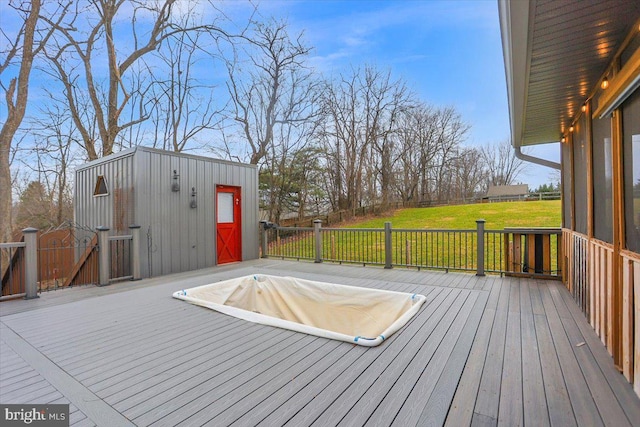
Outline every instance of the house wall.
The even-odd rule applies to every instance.
[[[640,170],[640,120],[639,87],[629,91],[628,98],[614,109],[611,115],[601,117],[603,110],[612,103],[612,93],[622,93],[634,78],[629,75],[640,75],[640,36],[636,31],[635,39],[613,59],[605,74],[611,82],[608,89],[594,88],[584,111],[575,118],[572,124],[575,133],[568,133],[562,148],[563,208],[563,233],[564,275],[565,283],[625,377],[634,384],[635,392],[640,395],[640,257],[636,235],[632,235],[640,226],[640,196],[633,191]],[[628,56],[625,62],[620,56]]]

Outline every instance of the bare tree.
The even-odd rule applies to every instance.
[[[447,107],[438,111],[435,117],[435,124],[436,128],[435,137],[437,149],[434,166],[431,170],[434,184],[433,192],[437,201],[444,201],[451,197],[452,177],[451,171],[453,166],[453,162],[457,155],[461,145],[465,138],[470,126],[463,121],[459,113],[452,107]]]
[[[398,161],[396,175],[395,186],[399,196],[404,202],[426,200],[429,190],[429,170],[433,165],[433,160],[437,155],[436,132],[436,119],[437,109],[424,105],[418,105],[405,111],[401,115],[396,136],[398,142],[396,146]]]
[[[404,202],[415,201],[425,202],[435,200],[443,201],[452,197],[460,196],[461,172],[458,168],[464,166],[462,154],[467,155],[462,146],[469,127],[453,107],[438,109],[423,105],[419,105],[403,112],[399,121],[397,135],[398,166],[394,170],[398,195]]]
[[[480,150],[475,148],[463,148],[457,155],[454,162],[455,186],[454,192],[457,200],[468,200],[476,196],[483,191],[486,180],[486,168]]]
[[[213,96],[213,87],[201,84],[194,76],[193,68],[197,66],[198,61],[202,61],[204,57],[197,57],[203,33],[197,32],[190,34],[186,32],[181,32],[167,39],[158,53],[159,57],[168,69],[167,78],[156,82],[153,90],[157,93],[153,96],[155,107],[152,116],[155,131],[154,144],[160,143],[162,148],[180,152],[184,150],[189,142],[194,140],[199,134],[216,128],[222,119],[221,114],[224,107],[216,109]]]
[[[393,169],[397,159],[394,148],[398,126],[399,115],[404,111],[410,109],[411,103],[409,92],[404,82],[400,80],[392,81],[390,71],[383,73],[368,66],[364,72],[364,107],[366,114],[366,139],[371,142],[371,149],[373,154],[372,161],[375,171],[375,176],[380,189],[380,202],[385,209],[390,200],[394,176]],[[375,192],[370,199],[377,199]]]
[[[33,147],[29,150],[31,155],[23,161],[27,169],[32,169],[43,186],[50,202],[50,224],[56,226],[73,219],[71,185],[73,181],[69,174],[74,160],[74,148],[77,144],[78,136],[72,121],[64,104],[50,104],[42,108],[42,113],[39,117],[33,120],[33,125],[29,131],[35,138]]]
[[[409,105],[409,96],[405,84],[400,80],[392,81],[389,71],[385,73],[369,66],[362,69],[353,69],[349,75],[341,75],[338,81],[328,83],[324,92],[322,125],[318,136],[324,146],[326,166],[329,176],[326,190],[333,208],[354,210],[362,204],[376,202],[381,192],[381,200],[385,203],[391,198],[393,178],[393,166],[397,157],[394,152],[399,113]]]
[[[0,65],[0,78],[4,78],[9,73],[8,81],[3,79],[0,84],[3,90],[8,114],[0,131],[0,241],[8,241],[11,234],[12,185],[11,184],[10,159],[11,147],[14,137],[23,120],[28,100],[29,81],[34,59],[44,47],[52,33],[52,28],[42,28],[38,26],[41,16],[41,0],[32,0],[28,3],[16,1],[9,4],[20,18],[23,24],[13,39],[2,30],[2,35],[7,42],[8,49],[3,52],[4,57]],[[50,15],[49,22],[62,20],[72,2],[60,2]]]
[[[249,146],[248,160],[250,164],[258,164],[267,155],[274,144],[274,137],[277,126],[287,126],[296,127],[306,123],[314,116],[315,85],[312,79],[312,75],[304,66],[303,62],[312,48],[303,44],[301,32],[294,39],[289,36],[287,23],[272,21],[266,24],[256,22],[254,36],[245,37],[250,46],[247,53],[249,71],[243,74],[244,63],[237,58],[227,62],[229,75],[228,88],[231,99],[233,119],[241,129],[241,133]]]
[[[235,155],[241,159],[260,166],[261,198],[271,221],[278,221],[282,213],[291,209],[300,210],[299,206],[293,206],[291,201],[297,198],[299,203],[300,188],[297,181],[304,174],[293,164],[304,153],[310,136],[316,124],[317,84],[311,71],[305,68],[304,61],[311,50],[303,42],[301,33],[294,38],[290,37],[287,22],[270,21],[266,23],[255,23],[253,33],[246,37],[247,45],[233,60],[227,61],[229,80],[227,85],[230,97],[230,116],[235,124],[234,128],[247,149],[246,156],[237,153],[238,149],[233,146],[233,138],[226,137],[228,157]]]
[[[488,173],[487,180],[487,185],[510,185],[514,184],[522,172],[526,170],[527,163],[516,157],[513,149],[509,141],[506,140],[500,143],[492,144],[482,148],[482,155],[485,161]]]
[[[141,76],[134,75],[143,67],[136,68],[149,54],[158,50],[162,43],[172,36],[184,32],[201,31],[220,36],[227,34],[215,25],[202,25],[195,23],[186,27],[176,25],[172,18],[172,12],[177,0],[163,0],[156,2],[137,0],[93,0],[76,3],[76,12],[71,19],[59,24],[49,23],[57,29],[55,43],[47,48],[47,57],[51,62],[55,74],[62,84],[65,97],[69,105],[72,118],[82,138],[88,159],[95,159],[112,153],[118,137],[122,131],[146,121],[150,116],[149,103],[137,101],[138,110],[127,117],[126,112],[131,113],[132,97],[144,97],[148,86],[141,84]],[[124,14],[131,14],[127,18],[131,23],[128,43],[120,46],[117,40],[122,40],[123,30],[122,18]],[[142,28],[141,22],[150,21],[150,26]],[[95,125],[98,134],[93,133],[91,128]],[[103,77],[103,66],[107,71]],[[113,30],[119,26],[118,32]]]

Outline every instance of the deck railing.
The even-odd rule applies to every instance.
[[[323,228],[320,221],[314,222],[314,227],[282,227],[262,222],[261,245],[262,257],[275,257],[285,259],[310,260],[317,262],[332,262],[382,266],[386,268],[401,267],[474,272],[478,275],[493,273],[521,276],[561,279],[561,229],[524,229],[484,230],[485,220],[478,220],[476,228],[460,230],[448,229],[395,229],[387,222],[384,229],[366,228]]]
[[[121,235],[117,236],[109,236],[109,245],[111,262],[110,263],[110,281],[128,280],[133,278],[131,270],[131,247],[133,236],[131,235]]]
[[[24,238],[22,242],[0,243],[0,270],[1,288],[0,301],[20,297],[37,298],[39,293],[46,290],[59,289],[56,273],[59,251],[65,251],[65,256],[71,256],[68,251],[80,248],[79,257],[64,279],[60,287],[69,287],[88,274],[91,278],[90,282],[85,281],[81,283],[94,283],[102,286],[118,280],[136,280],[141,278],[139,255],[140,251],[139,232],[140,226],[130,226],[131,235],[110,236],[108,227],[97,227],[97,237],[84,242],[82,246],[70,246],[63,244],[44,245],[38,241],[38,230],[34,228],[23,229]],[[99,274],[94,275],[96,268]]]

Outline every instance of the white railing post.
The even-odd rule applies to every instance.
[[[391,231],[392,229],[391,222],[385,222],[384,234],[385,250],[385,269],[392,269],[392,235]]]
[[[320,219],[316,219],[313,223],[314,223],[314,230],[315,252],[315,263],[322,263],[322,242],[321,225],[322,221]]]
[[[110,258],[111,252],[108,237],[109,227],[99,226],[95,229],[98,231],[98,244],[99,254],[98,258],[99,282],[99,286],[104,286],[109,284],[111,263]]]
[[[484,232],[485,220],[483,219],[476,220],[477,226],[477,271],[476,276],[485,276],[485,269],[484,260],[485,256],[484,239]]]
[[[37,292],[38,290],[38,264],[37,241],[37,235],[38,229],[29,227],[22,230],[24,237],[25,247],[24,251],[25,259],[25,299],[31,299],[38,298]]]
[[[140,255],[140,225],[130,225],[129,228],[131,232],[132,237],[131,250],[131,268],[132,280],[141,280]]]

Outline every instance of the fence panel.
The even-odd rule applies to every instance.
[[[85,229],[77,233],[80,229],[75,227],[57,229],[41,233],[38,238],[38,291],[42,292],[67,287],[94,284],[98,283],[97,257],[93,254],[96,250],[95,232]]]
[[[322,238],[322,259],[330,262],[347,263],[352,263],[366,265],[385,265],[385,253],[384,230],[378,229],[353,229],[321,228]]]
[[[128,280],[133,278],[131,266],[131,255],[132,235],[124,235],[120,236],[109,236],[109,249],[111,253],[110,260],[110,281]]]
[[[315,259],[314,244],[313,227],[277,227],[268,230],[263,235],[263,240],[266,236],[267,243],[266,246],[267,250],[266,255],[272,257],[278,257],[283,259],[310,260]]]
[[[476,269],[476,260],[477,248],[475,230],[430,230],[408,229],[392,229],[392,241],[393,265],[408,267],[464,271],[471,271]]]
[[[25,242],[16,242],[14,243],[0,243],[0,265],[1,293],[0,298],[5,299],[5,297],[11,298],[25,295]]]

